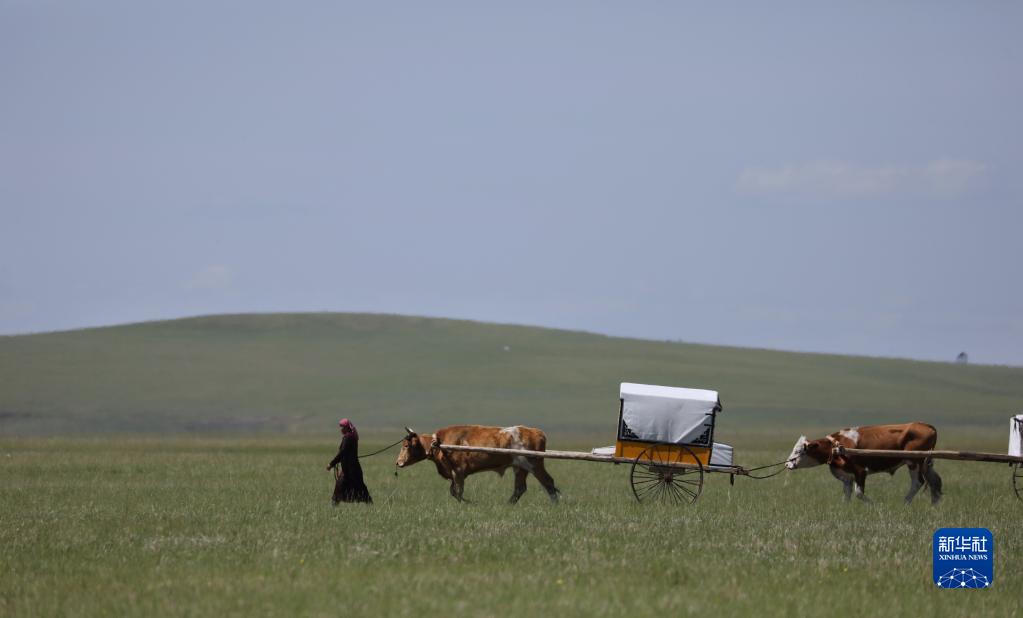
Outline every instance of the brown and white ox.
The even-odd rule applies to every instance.
[[[510,499],[510,503],[516,503],[526,490],[527,474],[532,473],[545,489],[552,501],[557,502],[560,494],[551,476],[545,471],[544,459],[491,453],[459,451],[445,451],[438,446],[444,444],[541,451],[546,450],[546,436],[542,430],[521,426],[515,426],[502,428],[476,425],[456,425],[439,429],[433,434],[419,434],[406,427],[407,434],[396,462],[397,467],[403,468],[427,459],[433,461],[439,474],[450,481],[450,494],[459,501],[463,500],[464,483],[467,476],[482,471],[494,471],[501,475],[511,466],[515,469],[514,491]]]
[[[809,441],[802,435],[797,442],[785,466],[790,470],[828,464],[833,475],[843,483],[845,499],[849,500],[854,488],[858,499],[871,502],[864,494],[866,476],[878,472],[887,472],[893,475],[899,467],[906,464],[910,473],[911,485],[904,502],[908,505],[924,484],[929,486],[932,504],[938,503],[942,496],[942,480],[933,468],[933,459],[911,459],[895,457],[868,457],[834,454],[834,447],[841,446],[848,448],[917,451],[932,451],[937,441],[937,431],[932,425],[917,422],[902,424],[880,425],[847,428],[817,440]]]

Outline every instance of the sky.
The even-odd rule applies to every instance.
[[[972,362],[1023,365],[1023,291],[1019,245],[1023,226],[1023,36],[1023,5],[1015,3],[386,2],[68,2],[0,0],[0,335],[217,313],[300,311],[367,311],[531,324],[642,338],[948,361],[965,350]]]

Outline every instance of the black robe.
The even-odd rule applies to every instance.
[[[372,501],[369,491],[364,482],[362,469],[358,459],[358,438],[350,433],[343,436],[337,455],[329,463],[332,468],[340,463],[341,473],[336,482],[332,501],[335,505],[341,502],[362,502],[371,503]]]

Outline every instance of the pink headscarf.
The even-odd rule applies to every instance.
[[[344,433],[351,433],[358,440],[358,433],[353,423],[349,419],[345,418],[339,421],[339,426]]]

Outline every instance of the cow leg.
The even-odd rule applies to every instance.
[[[843,483],[843,489],[845,502],[851,499],[853,488],[853,477],[836,466],[832,465],[830,468],[832,475]]]
[[[854,484],[854,489],[856,497],[862,501],[868,503],[872,502],[869,498],[865,496],[865,482],[867,474],[865,469],[861,468],[855,471]]]
[[[534,459],[532,462],[532,472],[534,476],[548,493],[549,497],[552,502],[558,502],[560,496],[560,492],[556,487],[553,479],[546,470],[543,459]]]
[[[527,489],[527,483],[528,471],[520,468],[515,468],[515,476],[514,491],[509,501],[511,504],[515,504],[526,491]]]
[[[932,505],[939,503],[942,498],[942,480],[933,467],[933,460],[927,459],[924,465],[923,475],[927,482],[931,495]]]
[[[910,463],[906,466],[908,467],[911,483],[909,491],[905,497],[905,502],[907,505],[911,503],[913,499],[925,482],[924,479],[923,466],[919,464]]]
[[[453,497],[460,502],[465,502],[463,497],[464,489],[464,483],[465,477],[456,473],[453,473],[451,479],[450,492]]]
[[[457,499],[461,502],[468,502],[463,498],[464,491],[465,475],[455,474],[455,481],[457,484]]]

